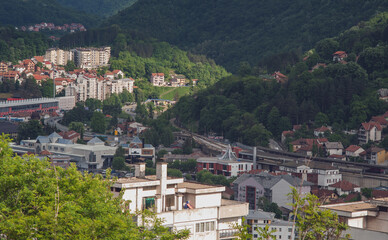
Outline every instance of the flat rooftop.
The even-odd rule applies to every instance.
[[[204,184],[191,182],[183,182],[178,184],[178,188],[182,188],[195,189],[202,189],[217,188],[221,186],[218,186]]]
[[[12,107],[25,105],[36,104],[48,103],[59,102],[59,100],[58,99],[50,98],[36,98],[32,99],[28,99],[11,101],[0,101],[0,108],[3,107]]]
[[[354,212],[368,210],[377,210],[377,206],[373,204],[366,202],[354,202],[352,203],[345,203],[341,204],[325,205],[321,206],[322,208],[326,208],[332,210],[348,212]]]

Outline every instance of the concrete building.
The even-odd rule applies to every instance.
[[[387,213],[388,205],[388,198],[380,198],[372,200],[328,205],[322,205],[321,208],[325,208],[337,213],[340,221],[346,223],[350,228],[342,234],[350,234],[352,239],[356,240],[375,239],[388,239],[388,211]]]
[[[326,187],[334,183],[342,181],[342,175],[339,171],[339,168],[334,166],[322,163],[312,161],[308,162],[302,161],[293,161],[282,164],[278,170],[290,173],[292,175],[310,182],[321,187]]]
[[[248,215],[248,204],[230,200],[225,200],[221,198],[222,191],[225,191],[225,187],[208,185],[190,182],[184,182],[183,178],[177,178],[167,177],[167,163],[157,163],[156,175],[150,176],[145,176],[145,164],[142,163],[135,166],[135,177],[131,178],[121,178],[112,186],[112,191],[118,196],[119,192],[123,191],[123,200],[129,201],[128,207],[131,212],[147,209],[152,209],[156,212],[158,217],[165,221],[163,225],[170,227],[176,230],[190,229],[190,239],[201,240],[235,239],[234,235],[237,231],[230,226],[235,223],[241,224],[241,217]],[[141,225],[141,218],[136,221]]]
[[[151,76],[150,81],[153,86],[165,86],[165,78],[164,73],[152,73]]]
[[[155,147],[154,147],[150,144],[146,144],[142,141],[136,136],[129,144],[123,144],[121,145],[125,151],[126,154],[128,155],[131,162],[143,162],[148,159],[152,160],[155,165],[155,158],[156,154]]]
[[[262,172],[258,174],[243,174],[233,182],[234,195],[236,200],[249,203],[249,209],[255,210],[258,209],[257,203],[261,197],[265,197],[271,202],[277,203],[279,207],[283,207],[287,209],[291,209],[288,203],[292,202],[288,195],[291,191],[291,187],[296,187],[294,188],[300,189],[302,195],[310,193],[311,189],[312,183],[303,180],[288,174],[282,175],[274,175],[264,172]]]
[[[344,148],[341,142],[325,142],[324,145],[326,152],[327,156],[334,155],[342,155],[343,153]]]
[[[345,180],[343,180],[336,183],[332,184],[328,186],[328,190],[334,190],[340,195],[344,195],[344,194],[348,195],[351,193],[357,192],[361,192],[361,190],[360,186],[353,184]]]
[[[360,145],[363,144],[365,144],[371,141],[373,142],[382,140],[381,139],[382,128],[381,125],[377,122],[370,122],[366,123],[362,123],[360,128],[359,129],[358,134],[358,138]]]
[[[109,47],[102,47],[100,48],[81,48],[68,50],[64,50],[57,48],[51,48],[46,51],[44,58],[49,61],[56,65],[66,65],[68,61],[73,61],[77,67],[84,68],[88,69],[97,68],[101,66],[107,66],[110,58],[110,54],[111,48]]]
[[[44,56],[44,60],[45,59],[56,65],[62,65],[62,66],[66,65],[68,61],[74,61],[74,50],[64,50],[57,48],[51,48],[47,50]]]
[[[27,99],[8,101],[4,101],[0,102],[0,117],[7,116],[11,116],[15,114],[24,113],[31,113],[35,112],[42,113],[46,113],[53,112],[59,109],[59,101],[58,99],[50,98],[36,98],[34,99]]]
[[[287,239],[295,240],[295,234],[296,233],[292,234],[292,227],[293,223],[292,222],[275,219],[275,214],[270,212],[265,212],[260,209],[256,210],[249,210],[249,215],[246,217],[247,223],[250,227],[250,229],[252,236],[252,240],[256,240],[261,239],[259,236],[259,228],[263,228],[268,225],[270,231],[275,229],[275,232],[271,235],[275,236],[275,239],[282,239],[289,240]]]
[[[55,98],[57,99],[59,104],[58,105],[58,109],[61,110],[70,110],[74,108],[76,103],[76,101],[75,96],[64,96],[63,97],[59,97]]]
[[[234,177],[244,172],[247,172],[253,169],[253,163],[251,162],[243,161],[237,158],[235,154],[232,150],[231,146],[228,146],[223,155],[218,157],[202,157],[197,159],[197,171],[207,170],[217,175],[223,175],[227,177]]]
[[[65,139],[55,132],[48,136],[40,136],[33,140],[22,140],[20,145],[12,144],[11,146],[16,153],[23,154],[27,152],[32,152],[39,154],[45,150],[55,155],[65,156],[69,156],[72,162],[76,163],[77,167],[81,169],[88,170],[106,168],[110,167],[117,147],[104,146],[104,142],[97,138],[91,139],[86,145],[80,144],[75,144],[70,140]]]
[[[88,74],[84,74],[78,76],[76,81],[68,85],[65,89],[65,96],[75,96],[78,101],[85,101],[90,98],[94,98],[103,101],[112,94],[115,93],[117,94],[123,92],[125,89],[131,93],[133,92],[134,80],[130,78],[111,80],[100,78],[94,75]]]
[[[90,69],[97,68],[101,66],[107,66],[110,58],[110,54],[111,48],[109,47],[102,47],[100,48],[81,48],[75,49],[74,54],[74,61],[76,66],[81,68]]]

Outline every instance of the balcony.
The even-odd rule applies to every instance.
[[[234,238],[238,238],[234,235],[239,231],[235,229],[229,229],[227,230],[220,230],[219,233],[219,237],[220,239],[229,238],[227,239]]]

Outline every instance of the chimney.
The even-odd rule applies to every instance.
[[[255,146],[253,149],[253,170],[256,170],[257,168],[256,157],[257,159],[256,155],[257,157],[257,149]]]
[[[164,182],[167,178],[167,163],[165,162],[159,162],[157,164],[156,171],[157,179],[159,180],[163,180]]]
[[[139,163],[135,165],[135,177],[142,178],[146,177],[145,176],[145,163]]]

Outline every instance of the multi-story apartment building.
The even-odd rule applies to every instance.
[[[249,208],[253,210],[258,209],[258,203],[261,197],[265,197],[271,202],[277,203],[279,207],[283,207],[287,209],[291,209],[291,206],[289,205],[290,201],[288,194],[291,193],[291,187],[299,189],[302,195],[309,193],[311,190],[312,183],[290,175],[289,174],[281,175],[270,174],[265,172],[262,172],[258,174],[244,174],[239,177],[233,182],[233,186],[234,194],[236,200],[249,203]]]
[[[265,212],[260,209],[256,210],[250,210],[248,216],[246,217],[247,223],[250,227],[250,231],[252,235],[252,240],[263,239],[259,235],[259,228],[263,228],[268,225],[270,231],[275,230],[272,234],[275,238],[273,239],[280,239],[289,240],[287,239],[295,240],[295,234],[296,233],[292,234],[292,227],[293,223],[292,222],[276,219],[275,218],[275,214],[270,212]]]
[[[380,124],[377,122],[371,122],[373,121],[366,123],[362,123],[358,132],[358,138],[360,145],[363,144],[365,144],[371,141],[373,142],[376,141],[380,141],[381,139],[382,128]]]
[[[134,79],[128,78],[114,80],[110,80],[88,74],[79,75],[75,83],[70,83],[67,88],[66,86],[65,93],[66,96],[76,96],[77,101],[84,101],[89,98],[93,98],[101,100],[104,100],[112,94],[114,93],[119,94],[125,89],[131,93],[133,92]]]
[[[46,51],[44,58],[52,63],[56,65],[66,65],[68,61],[74,61],[74,50],[64,50],[57,48],[51,48],[47,50]]]
[[[92,69],[90,68],[95,68],[108,65],[109,60],[110,58],[110,54],[111,48],[109,47],[103,47],[101,48],[83,48],[75,49],[74,56],[74,61],[76,65],[77,66],[81,68]]]
[[[69,60],[74,61],[77,67],[89,69],[107,65],[109,61],[111,48],[109,47],[103,47],[101,48],[81,48],[69,50],[64,50],[56,48],[51,48],[47,50],[45,55],[45,59],[57,65],[66,65]]]
[[[241,224],[241,217],[248,215],[248,204],[235,201],[222,199],[221,194],[226,188],[222,186],[215,186],[190,182],[184,182],[183,178],[177,178],[167,177],[167,163],[159,162],[156,169],[156,175],[150,176],[145,176],[145,163],[137,164],[135,168],[135,177],[131,178],[121,178],[112,186],[112,191],[118,196],[120,191],[123,191],[122,199],[130,202],[127,205],[131,212],[147,209],[153,209],[157,216],[163,220],[163,224],[176,230],[190,229],[190,240],[204,240],[235,239],[236,230],[231,225],[235,223]],[[142,224],[141,217],[137,219],[138,224]]]

